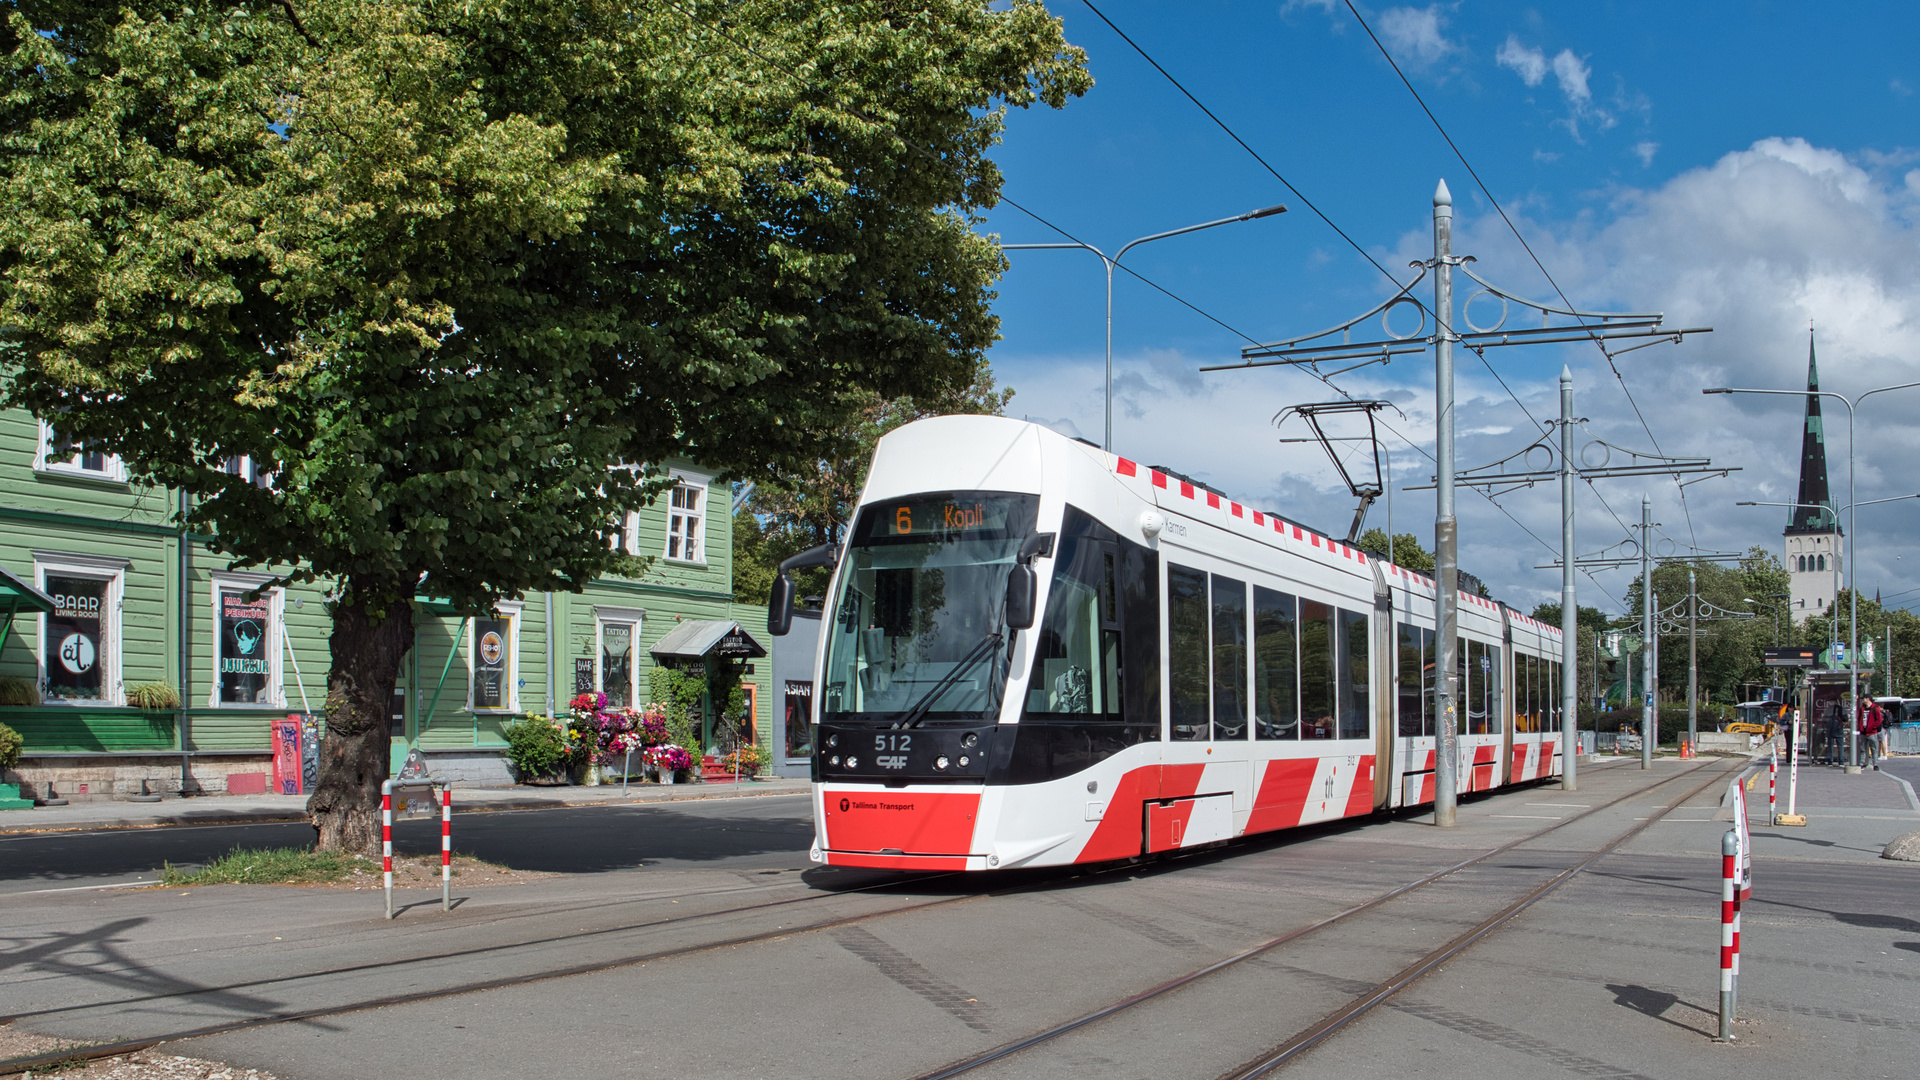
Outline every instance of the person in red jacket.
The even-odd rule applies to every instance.
[[[1869,699],[1864,702],[1859,728],[1864,745],[1865,763],[1871,765],[1877,772],[1879,768],[1877,752],[1880,748],[1885,719],[1884,711],[1879,702]]]

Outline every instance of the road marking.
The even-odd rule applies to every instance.
[[[149,886],[158,883],[151,879],[142,879],[130,882],[115,883],[85,886],[20,891],[16,892],[0,892],[0,895],[8,896],[31,895],[38,894],[137,887]]]
[[[1591,804],[1556,804],[1534,803],[1528,803],[1524,804],[1530,807],[1553,808],[1571,808],[1586,809],[1591,807]]]
[[[1565,816],[1523,815],[1505,815],[1495,814],[1489,816],[1495,818],[1521,819],[1536,820],[1563,820]]]

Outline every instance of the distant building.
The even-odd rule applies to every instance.
[[[1814,346],[1810,336],[1808,385],[1800,479],[1796,503],[1784,532],[1786,566],[1790,576],[1790,603],[1792,620],[1798,624],[1813,616],[1825,616],[1836,600],[1839,562],[1842,555],[1843,536],[1831,501]]]

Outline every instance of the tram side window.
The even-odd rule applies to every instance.
[[[1400,737],[1416,737],[1433,733],[1426,715],[1428,709],[1427,688],[1433,633],[1408,623],[1397,623],[1397,653],[1396,694],[1397,728]]]
[[[1302,737],[1308,739],[1332,739],[1337,733],[1337,701],[1338,689],[1334,656],[1333,609],[1330,605],[1302,598],[1300,602]]]
[[[1338,611],[1337,628],[1337,650],[1339,657],[1339,738],[1367,738],[1370,734],[1370,658],[1369,619],[1367,614],[1343,610]]]
[[[1541,675],[1539,658],[1532,656],[1525,657],[1528,680],[1527,713],[1529,720],[1529,726],[1526,730],[1538,731],[1542,729],[1541,716],[1542,712]]]
[[[1482,672],[1487,676],[1483,681],[1483,704],[1487,727],[1488,734],[1502,734],[1504,730],[1504,705],[1503,688],[1506,681],[1505,670],[1502,664],[1502,649],[1498,646],[1488,645],[1484,647],[1488,663]]]
[[[1470,642],[1465,638],[1459,636],[1455,653],[1456,677],[1455,723],[1457,732],[1461,734],[1471,734],[1471,704],[1473,700],[1471,690],[1473,673],[1469,658]]]
[[[1543,711],[1548,720],[1542,730],[1559,730],[1563,715],[1560,688],[1563,669],[1559,663],[1549,660],[1545,664],[1546,672],[1546,682],[1545,691],[1546,707]]]
[[[1212,575],[1212,637],[1213,740],[1244,740],[1247,736],[1246,690],[1247,686],[1247,614],[1246,583],[1218,575]]]
[[[1121,635],[1117,608],[1115,554],[1111,547],[1087,536],[1069,536],[1061,543],[1045,617],[1036,641],[1034,666],[1028,689],[1027,712],[1121,720]]]
[[[1255,619],[1254,662],[1255,686],[1255,738],[1260,739],[1295,739],[1300,736],[1295,598],[1289,594],[1254,586]]]
[[[1161,732],[1160,649],[1161,643],[1158,564],[1158,555],[1149,549],[1123,540],[1120,544],[1119,585],[1124,626],[1122,674],[1124,717],[1129,724],[1142,726],[1145,738],[1157,740]]]
[[[1205,572],[1170,564],[1168,568],[1168,598],[1169,709],[1172,739],[1192,741],[1206,739],[1210,730],[1209,657],[1210,643],[1207,576]]]

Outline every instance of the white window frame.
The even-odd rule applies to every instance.
[[[640,703],[640,644],[646,609],[595,605],[595,624],[594,653],[595,671],[594,682],[596,691],[606,693],[606,674],[604,662],[604,628],[609,623],[629,623],[633,626],[631,644],[633,652],[630,667],[629,707],[637,707]]]
[[[507,648],[508,653],[506,705],[482,707],[475,704],[475,693],[477,686],[475,671],[479,643],[474,619],[468,618],[464,636],[466,641],[468,683],[466,708],[471,712],[489,715],[519,714],[521,710],[519,678],[520,638],[524,601],[500,601],[495,604],[493,618],[504,619],[508,622]]]
[[[118,455],[106,454],[104,469],[97,470],[84,468],[76,462],[80,454],[74,454],[62,459],[52,456],[53,425],[41,419],[38,423],[38,437],[33,465],[35,472],[50,475],[122,483],[126,482],[127,474],[123,462]]]
[[[245,592],[260,589],[274,578],[271,574],[234,571],[212,571],[210,575],[209,602],[210,634],[208,707],[224,709],[285,709],[284,657],[286,649],[285,630],[285,588],[262,589],[262,597],[268,601],[270,628],[269,676],[265,700],[251,703],[220,701],[220,661],[221,597],[223,593]]]
[[[34,550],[36,586],[46,591],[46,574],[107,580],[103,632],[109,646],[99,660],[102,671],[103,696],[97,699],[56,697],[49,691],[47,662],[49,649],[47,615],[42,612],[37,621],[37,677],[44,704],[65,707],[116,707],[125,705],[123,618],[123,608],[126,573],[131,564],[128,559],[71,553]]]
[[[670,474],[676,484],[664,494],[667,500],[664,538],[662,552],[664,557],[671,562],[698,564],[706,564],[707,531],[709,526],[708,497],[712,477],[679,469],[671,469]],[[694,540],[693,551],[678,556],[670,554],[674,538],[673,521],[676,511],[672,504],[672,495],[683,486],[695,492],[697,505],[690,513],[700,524]]]

